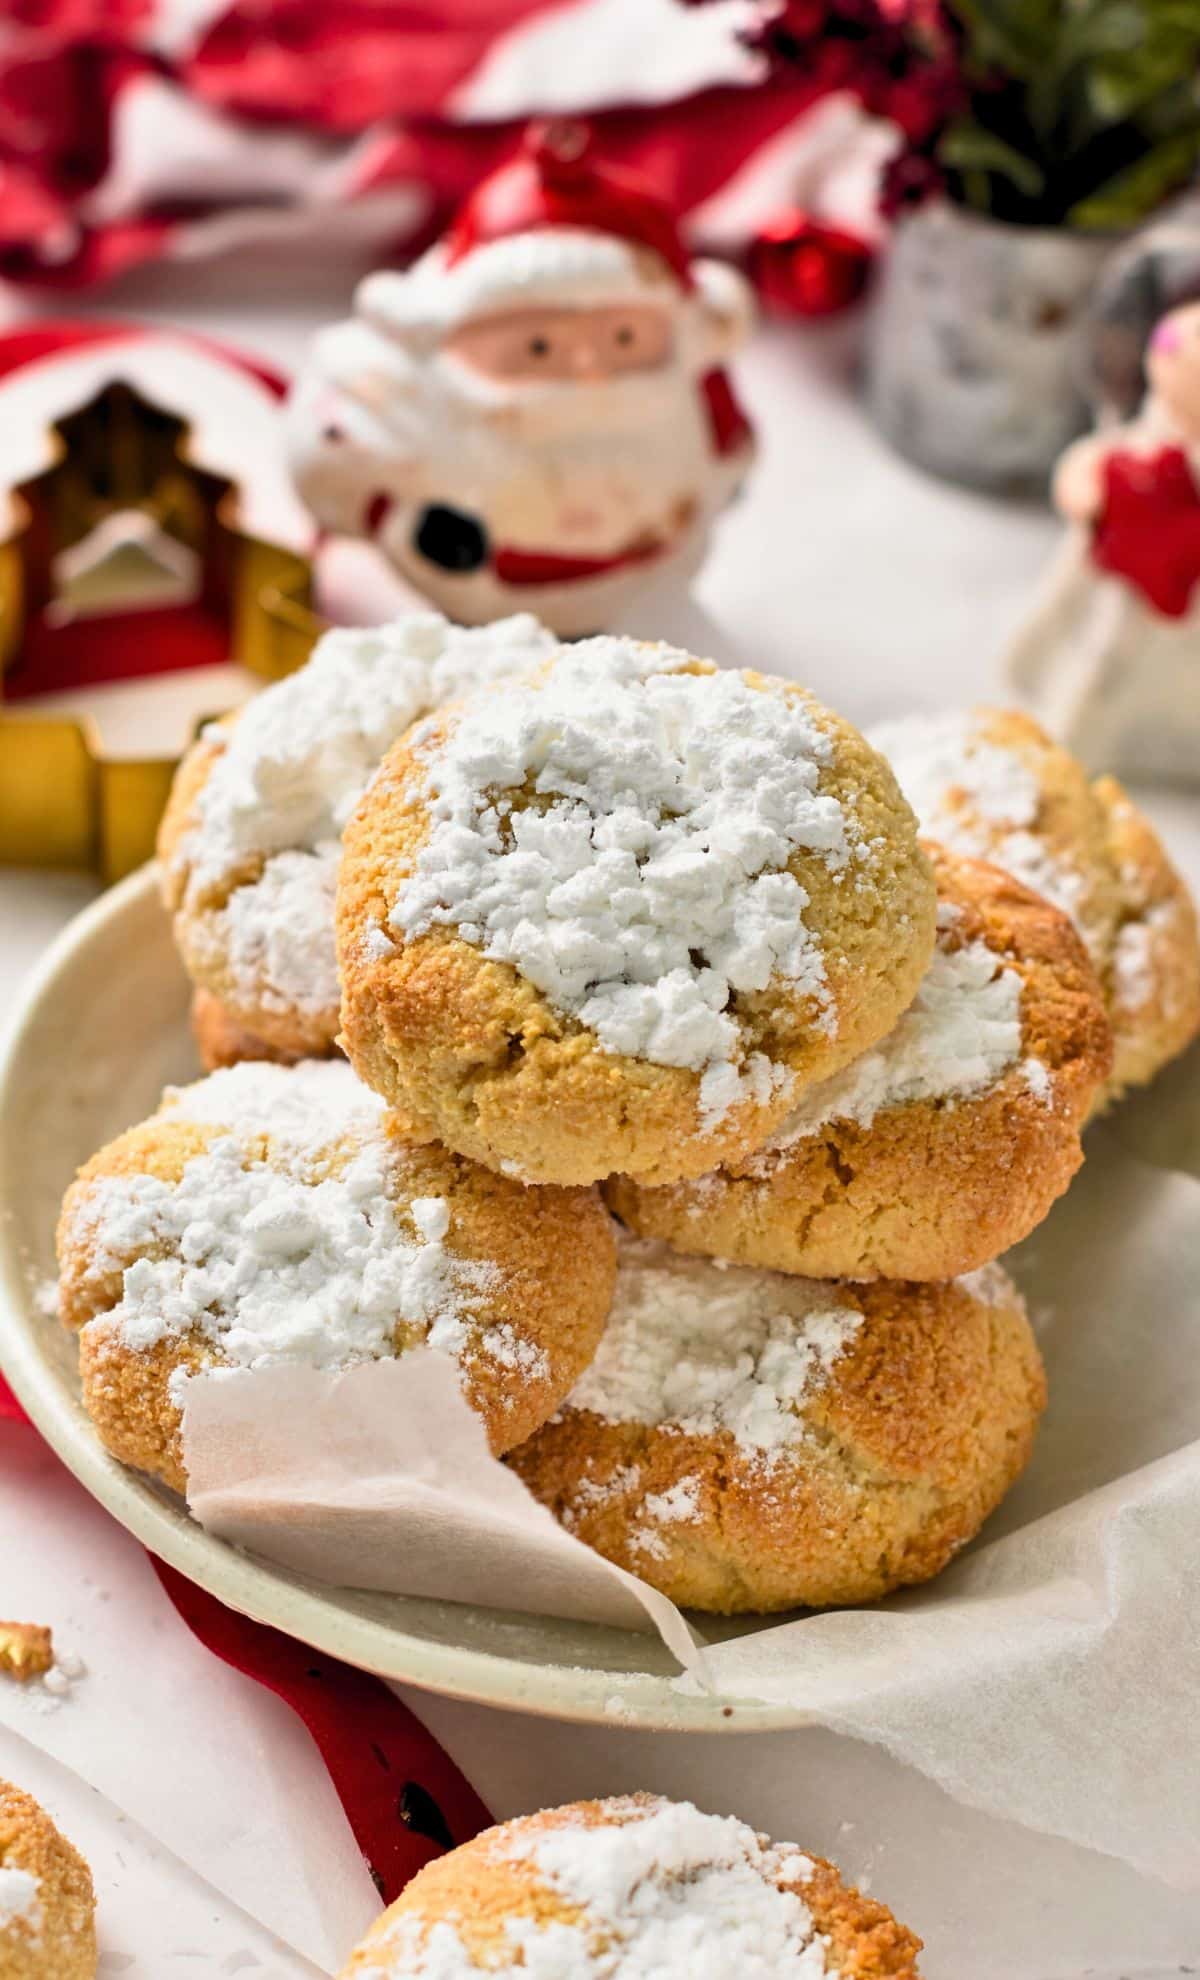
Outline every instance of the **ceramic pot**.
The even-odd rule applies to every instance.
[[[1030,493],[1044,490],[1057,454],[1089,423],[1083,384],[1088,305],[1115,238],[1004,224],[941,200],[918,209],[898,223],[887,254],[869,334],[867,383],[870,408],[881,433],[909,460],[939,476],[992,492]]]

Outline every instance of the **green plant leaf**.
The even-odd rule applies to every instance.
[[[1115,122],[1131,116],[1159,95],[1194,81],[1200,56],[1200,8],[1194,26],[1184,34],[1149,36],[1134,49],[1101,53],[1087,65],[1087,87],[1095,112],[1102,121]]]
[[[1177,83],[1160,93],[1139,112],[1136,122],[1137,129],[1143,136],[1147,150],[1152,149],[1157,142],[1190,130],[1200,114],[1200,94],[1194,79]]]
[[[1077,53],[1086,56],[1129,55],[1145,45],[1147,37],[1146,7],[1137,0],[1111,0],[1110,4],[1086,6],[1074,12],[1064,31],[1072,41]]]
[[[1069,210],[1066,221],[1073,227],[1088,231],[1113,231],[1123,229],[1142,219],[1170,193],[1182,187],[1193,171],[1200,156],[1200,125],[1188,132],[1176,134],[1148,151],[1141,159],[1118,173]]]
[[[1027,78],[1052,61],[1057,33],[1056,17],[1060,9],[1054,0],[998,0],[953,0],[953,10],[968,30],[968,50],[980,68],[996,68],[1011,76]]]
[[[962,122],[949,127],[938,145],[939,162],[965,174],[979,172],[996,173],[1008,179],[1026,196],[1033,198],[1042,193],[1046,176],[1038,164],[994,133],[975,123]]]
[[[973,101],[969,113],[943,133],[937,155],[957,179],[956,194],[972,206],[1036,224],[1060,224],[1069,210],[1070,224],[1091,228],[1125,227],[1185,181],[1197,158],[1195,131],[1200,115],[1200,0],[946,0],[962,28],[961,70]]]

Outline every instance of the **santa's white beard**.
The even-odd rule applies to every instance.
[[[465,442],[478,504],[494,535],[509,546],[599,556],[618,554],[640,538],[671,539],[680,529],[682,517],[703,509],[713,470],[707,419],[696,380],[678,365],[603,382],[498,388],[464,374],[462,368],[439,361],[439,396],[447,412],[426,472],[447,475],[451,486],[461,471]]]
[[[362,414],[365,385],[369,382],[372,472],[378,474],[378,492],[409,509],[441,504],[477,516],[493,546],[589,557],[615,556],[641,540],[670,541],[695,515],[712,507],[724,478],[712,452],[707,417],[696,375],[679,360],[666,367],[599,382],[505,385],[490,381],[440,353],[421,360],[403,359],[392,345],[385,379],[377,368],[367,382],[359,366],[348,367],[335,383]],[[306,481],[315,490],[318,447],[312,447]]]
[[[435,356],[427,370],[437,393],[455,408],[456,415],[468,421],[481,420],[528,445],[559,448],[581,442],[601,431],[625,447],[636,446],[647,428],[673,424],[679,417],[681,407],[692,403],[696,388],[693,376],[677,358],[655,368],[599,379],[507,382],[491,379],[452,357]]]

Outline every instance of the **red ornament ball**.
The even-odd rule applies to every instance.
[[[812,318],[828,316],[848,308],[863,295],[875,256],[871,244],[851,231],[813,218],[800,209],[787,209],[765,224],[755,236],[748,254],[749,275],[765,307],[780,314]]]

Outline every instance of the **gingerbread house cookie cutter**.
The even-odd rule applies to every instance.
[[[111,754],[94,719],[70,710],[71,690],[230,659],[263,679],[276,679],[304,662],[323,626],[311,608],[310,526],[286,485],[281,435],[283,379],[200,339],[126,325],[34,325],[0,338],[0,404],[15,463],[0,540],[0,863],[84,868],[111,882],[149,857],[178,757]],[[132,549],[153,566],[156,545],[169,586],[162,602],[72,607],[61,591],[61,572],[83,545],[99,542],[99,569],[104,573],[105,534],[120,517],[126,534],[107,547],[118,559]],[[235,427],[251,446],[274,446],[269,472],[283,525],[277,531],[261,489],[250,500],[227,451]]]

